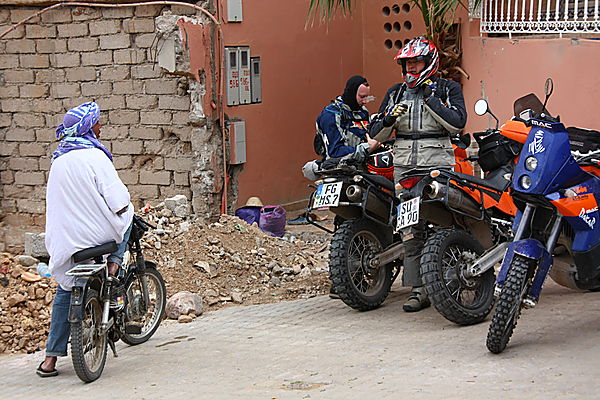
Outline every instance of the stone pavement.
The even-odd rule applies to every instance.
[[[359,312],[325,296],[311,299],[256,306],[239,306],[205,314],[188,325],[166,321],[150,341],[134,348],[118,343],[119,356],[116,360],[110,353],[102,378],[91,384],[82,384],[75,374],[69,357],[59,360],[60,376],[41,380],[34,372],[43,354],[0,356],[0,368],[2,372],[1,399],[224,399],[500,399],[542,399],[598,398],[600,358],[600,293],[577,293],[548,282],[537,309],[525,311],[506,352],[498,356],[488,353],[484,342],[490,320],[476,326],[458,327],[442,318],[433,308],[414,314],[405,313],[400,309],[408,289],[396,287],[382,307],[370,312]]]

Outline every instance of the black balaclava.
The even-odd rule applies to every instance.
[[[351,110],[356,111],[362,107],[358,103],[356,99],[357,91],[360,85],[363,84],[368,87],[368,82],[363,76],[355,75],[348,79],[343,93],[342,98],[343,102],[351,108]]]

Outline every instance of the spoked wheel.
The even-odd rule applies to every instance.
[[[160,273],[154,267],[146,266],[146,272],[148,295],[150,303],[145,311],[142,285],[139,278],[135,277],[132,281],[127,284],[127,304],[125,310],[125,320],[126,324],[137,325],[141,330],[140,334],[127,333],[127,328],[121,339],[129,345],[136,345],[146,342],[155,332],[158,328],[165,314],[166,300],[166,289],[164,281]]]
[[[529,288],[529,266],[525,259],[517,255],[515,255],[511,264],[494,313],[488,332],[486,344],[489,351],[497,354],[502,352],[506,347],[515,328],[522,309],[523,300]]]
[[[426,241],[421,259],[421,274],[428,295],[438,312],[450,321],[462,325],[469,325],[481,322],[485,319],[493,307],[495,278],[493,269],[488,270],[480,276],[468,277],[465,274],[467,267],[474,262],[483,251],[481,244],[469,234],[461,230],[455,229],[446,229],[438,232],[430,236]]]
[[[85,382],[92,382],[99,378],[105,365],[107,353],[107,340],[106,333],[102,334],[100,330],[102,318],[102,303],[100,298],[98,292],[92,289],[88,289],[85,296],[84,303],[84,310],[81,322],[71,323],[71,345],[72,359],[75,371],[79,378]]]
[[[392,236],[391,230],[387,231],[365,219],[354,219],[343,222],[333,235],[331,242],[329,263],[330,275],[334,290],[345,303],[356,310],[365,311],[377,308],[385,299],[389,293],[392,282],[392,267],[386,266],[376,269],[371,267],[369,263],[372,258],[390,244]]]

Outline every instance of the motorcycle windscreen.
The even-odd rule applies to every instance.
[[[534,113],[534,115],[540,115],[543,111],[546,115],[550,115],[550,114],[538,97],[535,94],[531,93],[518,99],[514,102],[513,107],[515,116],[519,116],[523,111],[528,110],[532,110]]]

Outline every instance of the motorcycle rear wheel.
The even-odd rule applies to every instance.
[[[137,345],[146,342],[155,333],[164,317],[166,306],[166,288],[163,277],[158,270],[147,265],[145,275],[148,281],[148,293],[150,300],[150,305],[145,313],[141,313],[141,303],[143,300],[142,288],[139,279],[134,279],[128,283],[126,287],[127,305],[125,311],[125,323],[138,323],[141,327],[141,334],[124,333],[121,339],[126,343],[130,345]]]
[[[522,301],[529,287],[528,283],[529,267],[525,260],[516,254],[511,264],[503,287],[502,288],[494,314],[487,335],[486,345],[489,351],[496,354],[501,353],[506,347],[511,337],[522,309]]]
[[[100,298],[98,292],[89,288],[85,294],[83,316],[81,321],[71,324],[71,349],[73,366],[78,377],[84,382],[88,383],[97,380],[101,375],[105,365],[107,354],[107,334],[100,334],[100,327],[102,319],[102,303]]]
[[[369,262],[375,254],[379,253],[391,243],[392,237],[391,230],[386,231],[374,223],[366,219],[351,219],[343,222],[334,233],[331,241],[329,261],[330,278],[335,292],[345,304],[359,311],[366,311],[374,309],[381,305],[388,295],[392,282],[392,269],[389,265],[376,269],[371,268]]]
[[[469,278],[465,276],[466,267],[483,253],[483,247],[475,238],[464,231],[456,229],[447,229],[435,233],[427,239],[421,258],[421,274],[426,291],[431,301],[439,313],[450,321],[460,325],[470,325],[478,323],[485,319],[492,309],[494,300],[494,270],[490,269],[480,276]]]

